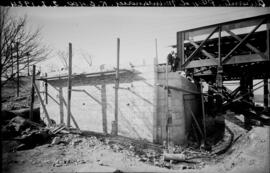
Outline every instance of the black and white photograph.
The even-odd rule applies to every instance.
[[[1,172],[7,173],[52,172],[109,172],[113,173],[136,172],[235,173],[270,173],[270,167],[270,111],[269,107],[270,103],[270,7],[264,7],[123,7],[61,7],[15,6],[0,6],[0,30],[1,112]]]

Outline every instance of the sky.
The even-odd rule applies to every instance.
[[[105,64],[105,67],[115,67],[117,54],[117,38],[120,38],[120,68],[125,66],[131,63],[135,65],[149,64],[153,64],[153,59],[156,55],[155,42],[157,38],[157,46],[159,62],[165,62],[166,55],[173,49],[168,46],[176,44],[176,33],[182,30],[222,22],[269,13],[270,13],[270,8],[240,7],[144,7],[49,7],[11,7],[11,15],[19,17],[25,15],[28,17],[28,27],[34,29],[39,27],[41,30],[42,42],[50,47],[53,51],[48,60],[38,65],[47,72],[52,67],[61,68],[62,65],[56,53],[58,51],[68,51],[68,42],[72,43],[73,51],[73,71],[77,73],[95,71],[101,64]],[[81,53],[87,54],[92,56],[92,66],[90,67],[82,57]]]

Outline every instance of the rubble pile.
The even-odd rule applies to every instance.
[[[78,134],[69,134],[71,133],[64,134],[60,132],[52,140],[51,145],[64,145],[67,151],[69,147],[74,148],[86,148],[94,150],[100,148],[110,150],[117,153],[123,153],[128,156],[136,159],[137,161],[160,167],[164,168],[173,169],[199,169],[203,168],[206,162],[214,158],[215,154],[205,150],[201,149],[195,149],[191,147],[181,147],[176,145],[168,149],[162,146],[156,145],[143,141],[128,140],[124,138],[114,137],[100,137],[92,136],[88,137]],[[88,161],[77,159],[64,161],[66,160],[57,160],[52,164],[56,167],[64,166],[71,164],[86,163]],[[97,164],[103,165],[103,162],[99,160]]]
[[[45,163],[41,160],[33,160],[33,164],[37,165],[48,164],[54,167],[59,167],[71,165],[86,164],[86,163],[95,162],[101,166],[107,165],[106,163],[99,159],[94,160],[94,161],[83,158],[82,155],[86,155],[95,150],[105,150],[117,153],[122,153],[128,157],[134,159],[138,162],[142,162],[151,165],[163,168],[180,170],[183,169],[200,169],[202,168],[215,157],[216,150],[222,150],[222,143],[228,143],[231,139],[230,135],[226,133],[223,140],[214,147],[212,152],[208,151],[203,148],[194,148],[190,145],[185,147],[177,146],[177,145],[166,147],[167,146],[158,145],[142,140],[136,140],[120,136],[100,135],[90,134],[92,135],[85,135],[79,131],[68,128],[63,124],[57,125],[55,124],[50,128],[39,121],[35,122],[18,115],[18,113],[11,113],[6,117],[5,121],[2,125],[2,132],[6,139],[11,139],[17,141],[19,145],[13,146],[12,151],[31,149],[43,145],[46,147],[53,147],[59,151],[55,160],[50,160]],[[76,152],[76,157],[62,157],[66,155],[72,155]]]
[[[29,113],[29,108],[27,112],[27,110],[21,109],[23,110],[13,112],[7,111],[3,111],[1,112],[3,120],[1,126],[2,140],[13,140],[18,142],[18,146],[15,147],[10,150],[22,150],[34,148],[34,147],[45,144],[50,142],[52,138],[55,134],[48,128],[47,128],[45,124],[39,117],[35,116],[34,120],[32,121],[28,119]]]

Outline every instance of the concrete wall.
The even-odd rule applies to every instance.
[[[154,88],[154,69],[153,65],[136,67],[132,71],[120,73],[120,83],[118,92],[119,94],[119,116],[119,134],[125,136],[153,141],[153,112],[154,104],[153,106]],[[103,75],[105,76],[84,77],[82,76],[73,78],[72,86],[71,111],[81,129],[99,132],[111,132],[111,125],[114,118],[115,93],[114,84],[115,75]],[[48,103],[46,107],[51,118],[60,124],[60,105],[54,101],[60,102],[59,97],[59,89],[62,88],[64,98],[67,102],[67,82],[65,79],[61,80],[48,80],[48,92],[52,98],[49,97]],[[62,108],[64,116],[64,122],[67,123],[66,108],[64,105]],[[40,89],[44,91],[43,87]],[[42,83],[41,86],[45,86]]]
[[[153,142],[162,144],[166,137],[166,125],[167,121],[166,114],[166,90],[162,87],[156,85],[159,84],[166,85],[165,70],[158,70],[152,65],[136,67],[130,71],[120,73],[119,98],[119,134],[125,136],[140,139],[146,139]],[[115,93],[114,85],[115,78],[114,74],[107,75],[86,76],[77,76],[72,79],[72,88],[71,111],[81,129],[86,130],[100,132],[111,132],[112,122],[114,119]],[[190,107],[194,114],[198,115],[198,100],[197,96],[176,90],[170,89],[170,93],[168,99],[168,111],[172,118],[172,121],[169,126],[169,140],[175,144],[182,144],[186,142],[188,133],[190,128],[191,117],[189,107]],[[54,79],[48,81],[48,92],[50,96],[46,107],[51,118],[60,124],[60,115],[63,114],[65,123],[67,122],[66,111],[66,106],[61,106],[59,97],[60,93],[60,89],[62,89],[64,99],[67,101],[67,79]],[[168,77],[169,85],[192,91],[197,91],[196,86],[177,72],[169,72]],[[44,90],[43,84],[41,84],[41,90]]]
[[[175,144],[179,145],[184,144],[187,140],[188,135],[191,123],[191,114],[190,109],[197,117],[200,112],[200,100],[199,95],[190,94],[186,92],[178,91],[180,90],[169,89],[168,104],[168,113],[171,118],[171,124],[169,121],[168,125],[169,130],[168,134],[169,142]],[[157,123],[156,123],[154,128],[156,129],[157,133],[155,134],[154,141],[158,143],[163,143],[163,141],[166,141],[166,126],[167,122],[166,109],[166,90],[162,87],[157,87],[157,111],[156,115],[154,115]],[[198,92],[196,85],[192,83],[187,79],[183,77],[177,72],[168,72],[168,85],[171,86],[195,92]],[[166,85],[166,76],[165,69],[159,68],[157,78],[157,83],[162,85]]]

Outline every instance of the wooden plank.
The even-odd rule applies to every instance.
[[[102,115],[103,129],[103,133],[107,134],[107,101],[106,96],[107,98],[106,93],[106,85],[104,84],[102,85],[101,86],[101,95],[102,111]]]
[[[64,122],[64,118],[63,103],[63,99],[60,98],[63,98],[63,94],[62,87],[59,87],[59,103],[60,117],[60,123],[63,124]]]
[[[32,76],[32,80],[31,91],[31,95],[30,110],[30,117],[29,115],[31,122],[33,119],[33,112],[34,104],[34,100],[35,88],[34,90],[35,76],[36,67],[37,66],[33,65]]]
[[[43,109],[48,122],[49,128],[52,124],[52,123],[46,108],[44,103],[40,94],[40,92],[38,88],[35,83],[33,85],[35,89],[41,104]]]
[[[115,75],[116,73],[115,84],[115,113],[114,128],[114,135],[117,135],[118,133],[118,95],[119,79],[119,66],[120,50],[120,40],[121,39],[117,38],[117,66],[116,71]]]
[[[56,104],[60,105],[61,104],[48,93],[47,94]]]
[[[70,114],[71,118],[73,122],[76,127],[76,128],[80,130],[80,129],[73,115],[72,114],[71,112]],[[63,102],[67,109],[67,104],[64,98],[63,99],[63,94],[61,98]]]
[[[154,97],[153,120],[153,141],[154,143],[158,143],[159,141],[159,137],[158,128],[160,125],[160,123],[158,115],[158,107],[159,103],[158,96],[159,98],[158,86],[156,85],[158,80],[158,58],[157,43],[157,39],[155,39],[156,57],[154,59],[154,85],[155,83],[154,90]]]
[[[182,66],[184,67],[189,63],[191,62],[189,61],[192,61],[197,53],[207,41],[218,29],[218,27],[216,27],[207,37],[199,46],[193,53],[192,51],[192,53],[187,59]]]
[[[163,153],[163,160],[166,161],[172,160],[179,161],[187,161],[187,159],[186,155],[179,153],[181,154],[175,154]]]
[[[68,76],[68,96],[67,111],[67,125],[68,129],[70,126],[70,122],[71,106],[71,97],[72,83],[71,79],[72,71],[72,45],[73,44],[69,43],[69,61]]]
[[[93,77],[94,78],[101,76],[101,73],[104,73],[105,76],[115,75],[115,70],[109,70],[111,71],[99,72],[92,73],[82,74],[77,74],[79,75],[74,74],[70,77],[73,79],[77,77],[82,77],[89,78]],[[63,80],[68,79],[68,75],[61,75],[63,76],[49,77],[45,78],[43,77],[44,78],[40,77],[42,78],[37,78],[37,80],[61,80],[59,79]],[[125,69],[119,69],[119,73],[122,74],[129,73],[127,72],[132,72],[131,70]]]
[[[177,87],[168,85],[168,87],[164,85],[160,84],[157,84],[157,86],[164,87],[165,89],[170,88],[168,89],[173,89],[178,91],[185,92],[191,94],[200,94],[202,93],[192,91]]]
[[[266,44],[266,56],[269,61],[270,59],[270,23],[267,23],[266,26],[267,31]]]
[[[267,108],[269,103],[268,96],[269,93],[268,88],[268,78],[266,77],[263,79],[264,83],[264,107]]]
[[[247,35],[233,48],[223,59],[223,63],[225,63],[230,59],[230,55],[239,47],[254,33],[262,24],[265,20],[264,18],[257,26],[253,28],[251,32]]]
[[[48,83],[46,79],[45,82],[45,103],[48,104]],[[45,77],[47,77],[47,73],[45,73]]]
[[[154,90],[154,100],[153,117],[153,141],[154,143],[158,143],[158,126],[160,126],[158,119],[158,99],[159,95],[157,83],[158,78],[157,73],[158,59],[156,58],[158,57],[154,58],[154,85],[155,83]]]
[[[168,85],[168,61],[166,61],[166,67],[165,71],[166,69],[165,73],[166,87],[164,91],[165,91],[165,100],[166,102],[165,113],[166,120],[165,124],[166,122],[165,128],[166,126],[166,142],[167,146],[165,147],[168,147],[170,141],[169,140],[169,127],[168,129],[169,124],[168,121],[170,116],[169,113],[169,103],[168,96],[169,92]]]

